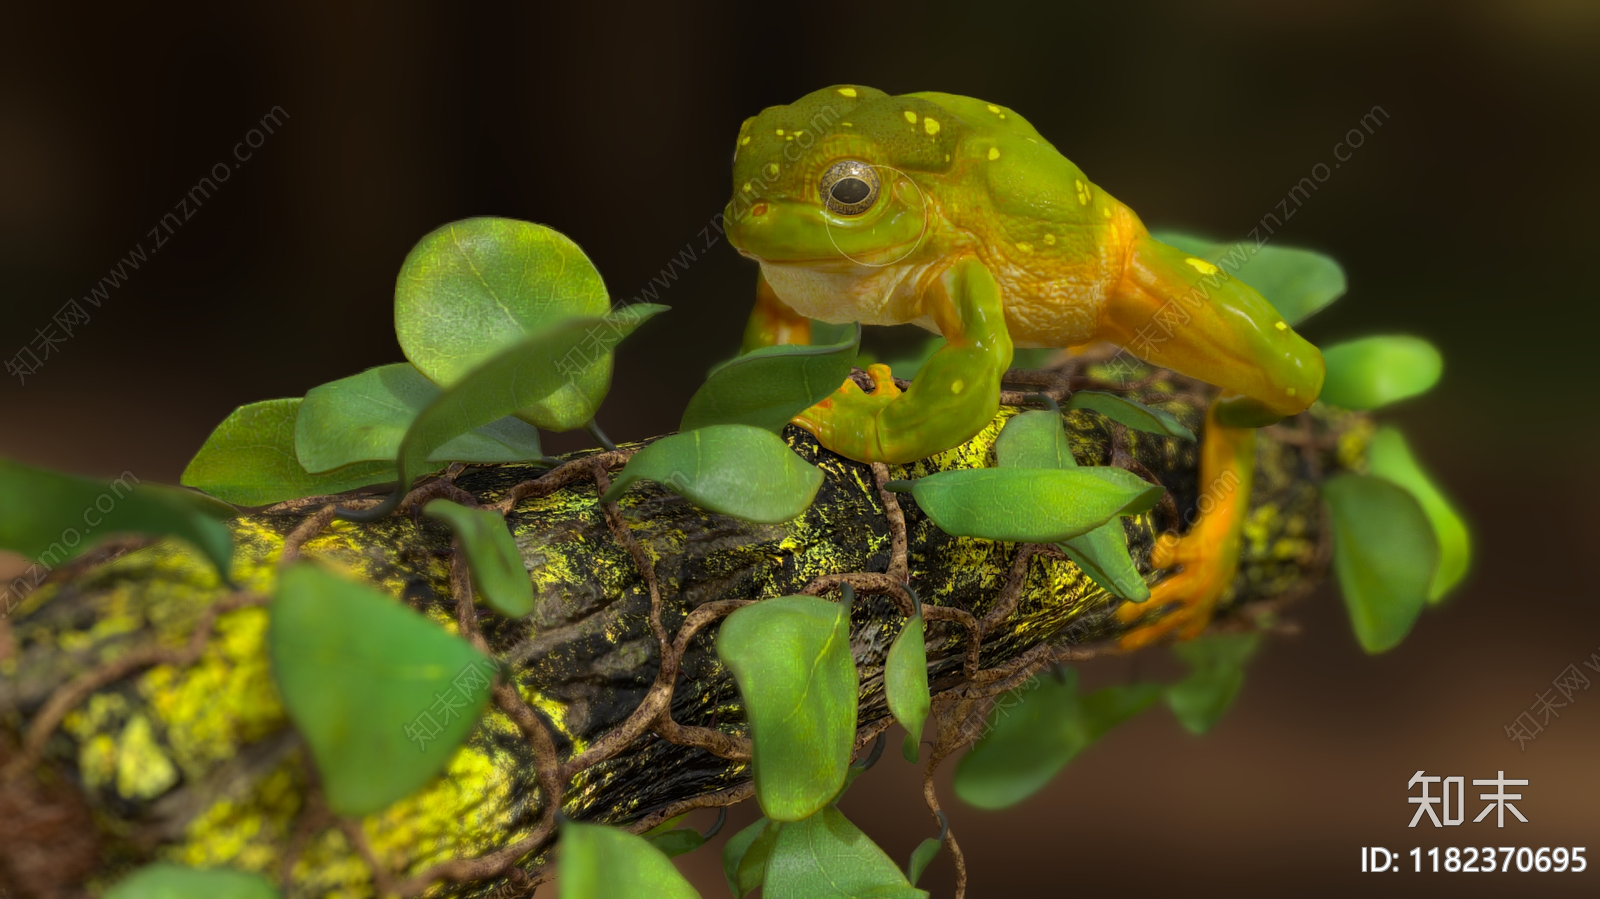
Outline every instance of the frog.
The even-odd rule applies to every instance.
[[[735,140],[732,196],[722,215],[730,245],[758,265],[756,296],[740,350],[811,341],[811,322],[919,326],[945,338],[904,390],[885,364],[867,366],[868,391],[852,378],[791,420],[831,452],[859,462],[905,464],[961,445],[987,426],[998,412],[1001,383],[1016,348],[1075,349],[1105,342],[1220,389],[1201,430],[1200,485],[1229,483],[1228,495],[1213,500],[1184,535],[1157,544],[1151,566],[1174,571],[1153,587],[1150,602],[1118,608],[1123,620],[1156,619],[1123,637],[1127,649],[1168,637],[1189,638],[1202,632],[1236,572],[1256,429],[1302,412],[1318,398],[1324,376],[1323,357],[1255,290],[1211,262],[1156,240],[1133,211],[1092,180],[1012,107],[939,91],[893,95],[860,84],[835,84],[745,119]]]

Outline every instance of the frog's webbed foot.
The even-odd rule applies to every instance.
[[[1213,384],[1229,392],[1218,404],[1219,421],[1241,427],[1257,427],[1303,411],[1317,398],[1325,375],[1321,352],[1298,335],[1259,293],[1214,264],[1141,234],[1134,240],[1123,277],[1106,302],[1095,336],[1122,346],[1149,362]]]
[[[925,307],[938,324],[947,343],[931,356],[905,392],[895,386],[889,367],[877,364],[868,369],[875,388],[866,394],[850,379],[834,393],[794,418],[792,422],[812,432],[826,449],[857,461],[898,463],[911,462],[955,446],[975,435],[997,412],[1000,381],[1012,357],[1012,344],[1005,328],[999,288],[990,272],[974,258],[960,260],[943,273],[925,300]]]
[[[1116,610],[1119,621],[1132,623],[1174,604],[1178,607],[1122,636],[1119,645],[1124,650],[1135,650],[1169,637],[1184,641],[1200,635],[1209,624],[1217,604],[1231,585],[1238,568],[1244,519],[1248,510],[1253,468],[1254,430],[1226,426],[1217,422],[1218,407],[1214,405],[1207,419],[1201,446],[1201,479],[1198,518],[1182,537],[1168,533],[1159,538],[1151,554],[1151,566],[1160,569],[1182,566],[1151,589],[1151,598],[1142,604],[1125,603]]]

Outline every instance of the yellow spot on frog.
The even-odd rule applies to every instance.
[[[1033,247],[1031,243],[1022,242],[1016,245],[1018,250],[1027,253],[1033,252]]]
[[[1198,258],[1190,257],[1185,260],[1185,263],[1191,266],[1204,275],[1212,275],[1219,271],[1217,267],[1209,262]]]
[[[1000,151],[998,147],[991,147],[989,150],[987,155],[989,160],[997,160],[1000,155]]]
[[[853,127],[853,122],[841,122],[841,125],[845,127]]]
[[[940,129],[940,122],[930,117],[926,117],[923,122],[925,131],[929,136],[936,135]]]
[[[740,139],[740,145],[747,145],[751,142],[751,137],[747,135]]]
[[[852,87],[845,87],[843,88],[839,88],[837,92],[841,95],[846,97],[853,98],[857,96],[857,91]]]
[[[1286,388],[1288,396],[1295,396],[1297,392],[1296,388],[1291,387]]]
[[[1056,242],[1056,237],[1052,234],[1046,234],[1043,239],[1044,243],[1047,245],[1051,245],[1053,246]]]
[[[1091,194],[1089,186],[1080,180],[1075,180],[1075,187],[1077,195],[1081,205],[1086,205],[1090,202]]]
[[[953,394],[960,394],[963,390],[965,386],[964,381],[960,379],[958,379],[951,383],[951,389]]]
[[[753,192],[752,183],[747,181],[743,187],[744,191],[749,192]]]
[[[792,133],[785,135],[785,140],[794,140],[796,136]]]
[[[765,166],[765,169],[769,177],[775,177],[779,174],[780,168],[778,164],[774,163],[770,163]]]
[[[1112,212],[1110,206],[1103,206],[1102,209],[1103,216],[1108,219],[1112,217]]]
[[[1001,112],[1001,108],[994,104],[987,104],[987,108],[990,112],[999,115]]]
[[[1281,321],[1276,322],[1275,326],[1278,330],[1283,331],[1288,329],[1286,322],[1279,320]]]
[[[917,114],[911,110],[907,110],[902,113],[909,124],[915,124],[917,120]]]
[[[777,136],[783,136],[785,133],[784,129],[779,128],[775,132]]]
[[[949,162],[951,158],[949,153],[944,155],[944,160],[945,162]]]

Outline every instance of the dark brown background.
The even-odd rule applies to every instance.
[[[0,39],[0,357],[8,358],[140,241],[151,257],[27,383],[0,382],[0,454],[80,472],[173,481],[210,429],[238,404],[283,395],[401,357],[390,326],[392,280],[411,242],[446,220],[491,213],[553,224],[586,247],[618,299],[631,298],[688,243],[700,256],[661,297],[676,308],[626,345],[603,421],[616,438],[668,430],[708,363],[732,351],[751,292],[752,268],[723,245],[704,252],[702,230],[726,199],[731,142],[743,117],[832,82],[965,93],[1010,105],[1149,223],[1241,238],[1377,104],[1391,116],[1317,190],[1275,239],[1329,251],[1347,266],[1352,294],[1304,329],[1318,343],[1381,330],[1423,333],[1446,351],[1447,376],[1432,396],[1391,411],[1471,516],[1480,553],[1470,585],[1385,657],[1358,651],[1330,590],[1296,607],[1304,635],[1272,642],[1253,669],[1237,707],[1209,737],[1193,739],[1157,710],[1095,746],[1045,793],[1009,813],[977,813],[949,800],[978,895],[1149,894],[1182,887],[1246,895],[1436,892],[1594,895],[1600,867],[1583,874],[1358,874],[1360,845],[1588,845],[1599,856],[1600,688],[1582,694],[1522,753],[1501,731],[1556,674],[1600,646],[1594,567],[1593,359],[1600,41],[1600,8],[1589,2],[1238,3],[1016,6],[796,4],[771,12],[731,6],[641,12],[610,4],[557,4],[506,11],[306,3],[269,16],[214,8],[161,12],[32,4],[9,11]],[[1418,769],[1445,775],[1527,777],[1524,824],[1407,831],[1406,780]],[[843,807],[898,859],[928,834],[912,768],[890,754]],[[157,251],[149,229],[275,105],[289,118]],[[708,895],[722,895],[714,851],[682,861]],[[1127,660],[1086,671],[1100,683],[1130,676]],[[939,860],[925,885],[949,896],[950,864]],[[1140,662],[1144,673],[1169,670],[1165,658]]]

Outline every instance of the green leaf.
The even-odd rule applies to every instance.
[[[699,899],[700,895],[674,867],[668,857],[643,838],[618,828],[570,822],[562,825],[558,865],[558,896],[562,899],[630,899],[648,897],[652,899]]]
[[[1121,520],[1114,519],[1089,532],[1058,544],[1059,548],[1096,584],[1118,598],[1139,603],[1148,599],[1150,592],[1128,553],[1125,532]],[[1068,469],[1077,468],[1060,415],[1053,411],[1036,410],[1022,413],[1008,420],[995,444],[998,465],[1003,468]]]
[[[700,832],[692,828],[673,828],[662,832],[645,836],[649,843],[669,858],[689,853],[698,849],[705,844],[706,840]]]
[[[830,805],[811,817],[784,826],[780,831],[768,862],[763,895],[766,899],[863,899],[870,896],[896,899],[927,896],[926,892],[913,888],[895,863],[836,808]]]
[[[923,618],[919,603],[889,649],[885,663],[884,680],[887,703],[892,714],[907,732],[903,745],[903,754],[908,761],[916,763],[919,753],[919,740],[932,703],[927,676]]]
[[[232,552],[231,533],[221,519],[234,517],[235,510],[210,498],[175,488],[142,481],[130,471],[108,482],[80,478],[0,458],[0,549],[10,549],[54,569],[107,536],[118,533],[138,533],[182,539],[201,552],[213,564],[223,580],[228,582]]]
[[[1042,788],[1076,755],[1117,724],[1148,706],[1161,694],[1160,684],[1140,684],[1107,688],[1084,698],[1077,695],[1075,671],[1065,670],[1062,682],[1050,677],[1040,677],[999,699],[990,715],[987,732],[957,765],[953,785],[958,796],[967,803],[985,809],[1003,808],[1024,800]]]
[[[533,590],[530,577],[504,517],[493,509],[472,509],[446,499],[434,499],[422,509],[427,516],[447,522],[462,545],[475,589],[497,612],[512,617],[525,616],[533,610]]]
[[[911,885],[915,885],[928,866],[936,857],[943,843],[937,838],[927,838],[920,843],[913,852],[908,869],[908,878]]]
[[[779,433],[790,419],[838,389],[851,370],[860,341],[859,324],[844,342],[831,345],[781,345],[761,348],[735,358],[714,369],[689,402],[679,429],[684,432],[712,425],[743,424]]]
[[[1170,232],[1154,232],[1157,240],[1220,265],[1229,273],[1254,288],[1265,297],[1289,325],[1295,326],[1344,294],[1348,287],[1341,267],[1333,259],[1310,250],[1258,244],[1253,241],[1232,244],[1220,243]]]
[[[1324,348],[1322,352],[1326,366],[1326,378],[1319,398],[1324,402],[1351,409],[1372,410],[1426,392],[1440,379],[1443,363],[1439,351],[1424,339],[1406,336],[1373,336]]]
[[[549,327],[575,317],[605,316],[610,305],[602,279],[582,250],[567,237],[543,225],[500,218],[473,218],[445,225],[424,237],[407,256],[396,284],[395,329],[406,358],[432,381],[449,387],[480,366]],[[570,430],[591,420],[609,388],[612,367],[611,346],[596,346],[578,352],[579,371],[525,404],[517,414],[530,423],[554,431]]]
[[[144,866],[105,892],[104,899],[277,899],[281,893],[261,875],[225,868],[199,869],[164,862]]]
[[[1378,429],[1369,444],[1368,459],[1370,473],[1399,485],[1410,493],[1418,502],[1431,523],[1439,548],[1439,562],[1429,589],[1429,602],[1437,603],[1466,576],[1471,561],[1471,537],[1465,522],[1417,462],[1399,431],[1392,427],[1386,426]]]
[[[789,822],[808,817],[828,803],[842,789],[852,753],[856,721],[857,675],[849,644],[849,608],[811,596],[785,596],[762,601],[735,611],[722,625],[717,638],[718,657],[732,672],[745,703],[751,731],[756,796],[765,815],[776,821]]]
[[[1243,667],[1259,645],[1259,634],[1249,633],[1207,635],[1173,645],[1173,650],[1192,670],[1185,680],[1166,688],[1165,695],[1167,704],[1181,724],[1192,733],[1203,734],[1213,727],[1231,704],[1243,683]]]
[[[372,813],[419,789],[444,769],[454,750],[475,727],[488,698],[494,664],[465,642],[403,604],[363,584],[341,578],[309,563],[298,563],[282,573],[272,606],[268,643],[273,669],[288,714],[310,746],[329,806],[338,814],[358,817]]]
[[[762,885],[769,856],[774,845],[781,825],[763,817],[730,838],[724,847],[722,858],[724,874],[730,890],[736,899],[740,899]]]
[[[1397,645],[1408,632],[1426,602],[1438,563],[1439,547],[1430,522],[1417,500],[1405,489],[1383,478],[1341,473],[1321,485],[1334,525],[1334,567],[1357,639],[1368,653],[1380,653]]]
[[[438,397],[442,390],[408,363],[399,363],[370,369],[362,373],[312,388],[300,406],[294,434],[294,448],[300,464],[309,472],[326,472],[355,463],[379,461],[393,463],[407,430],[420,412]],[[539,458],[542,454],[537,428],[513,417],[505,417],[454,438],[430,454],[430,463],[468,462],[473,463],[521,462]]]
[[[624,308],[606,317],[570,319],[513,345],[463,375],[417,416],[400,447],[398,462],[400,489],[402,495],[416,478],[432,469],[428,460],[436,450],[458,436],[495,421],[561,389],[571,381],[558,364],[571,351],[602,347],[607,352],[647,319],[664,310],[664,306],[641,304]]]
[[[1021,413],[1007,420],[994,444],[998,467],[1026,469],[1072,469],[1078,467],[1060,415],[1055,411],[1033,410]]]
[[[1171,414],[1145,405],[1125,397],[1100,391],[1079,391],[1073,394],[1067,405],[1068,409],[1086,409],[1097,412],[1129,428],[1165,436],[1191,441],[1196,439],[1194,434]]]
[[[1163,490],[1120,468],[1098,467],[1052,470],[1005,468],[947,470],[911,481],[911,491],[919,506],[945,533],[1000,541],[1057,543],[1088,532],[1119,516],[1145,512],[1157,502]],[[903,482],[890,482],[891,489],[904,490]]]
[[[705,509],[759,523],[776,523],[792,519],[809,507],[824,479],[820,470],[796,455],[782,439],[770,431],[742,424],[708,426],[656,440],[631,457],[601,501],[616,502],[634,482],[643,479],[655,481]]]
[[[1093,582],[1117,598],[1137,603],[1147,601],[1151,594],[1150,590],[1127,550],[1126,533],[1121,521],[1116,519],[1088,533],[1057,544],[1063,552]]]
[[[296,457],[295,436],[298,411],[303,402],[299,397],[264,401],[239,407],[214,430],[180,477],[180,482],[237,505],[258,506],[309,496],[335,494],[356,488],[395,480],[393,461],[358,463],[318,475],[307,472]]]

